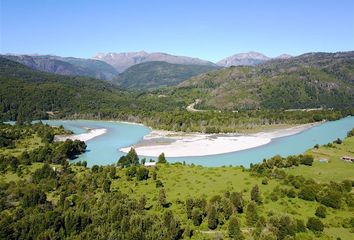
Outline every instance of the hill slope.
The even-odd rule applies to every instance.
[[[63,57],[47,55],[32,56],[26,55],[7,55],[2,57],[18,62],[31,68],[35,70],[63,75],[76,76],[86,76],[95,78],[103,80],[110,80],[117,76],[118,74],[114,67],[102,61],[90,59],[85,59],[69,57]]]
[[[184,64],[188,65],[192,64],[197,65],[204,65],[215,66],[214,63],[196,58],[194,58],[183,56],[177,56],[164,53],[157,52],[153,53],[148,53],[144,51],[138,52],[116,53],[98,53],[92,58],[103,61],[113,66],[120,72],[122,72],[128,68],[136,64],[147,62],[156,61],[162,61],[174,64]]]
[[[159,62],[155,61],[153,62],[147,62],[135,65],[129,68],[122,73],[114,80],[112,82],[124,88],[133,89],[147,89],[156,88],[164,86],[170,86],[177,85],[185,80],[203,73],[218,69],[218,67],[205,65],[191,65],[173,64],[165,62]]]
[[[0,57],[0,120],[16,120],[19,116],[28,120],[33,119],[44,119],[48,117],[48,112],[55,112],[57,117],[71,116],[76,114],[87,114],[86,118],[99,115],[103,117],[107,115],[127,120],[124,116],[128,116],[135,111],[147,111],[169,109],[169,106],[174,109],[176,107],[173,101],[168,99],[162,101],[156,97],[135,92],[131,92],[123,91],[117,87],[109,83],[95,79],[86,77],[78,77],[64,76],[42,72],[35,71],[25,66],[13,61]]]
[[[354,107],[354,52],[343,52],[341,53],[310,53],[288,59],[277,59],[268,61],[260,65],[252,67],[241,66],[237,67],[232,67],[200,75],[180,84],[179,88],[194,88],[202,90],[208,93],[204,95],[199,107],[206,108],[212,108],[229,110],[265,108],[272,109],[287,108],[300,108],[333,107],[337,108]]]

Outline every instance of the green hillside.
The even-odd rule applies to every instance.
[[[354,107],[354,52],[345,52],[341,53],[311,53],[288,59],[274,60],[265,63],[254,67],[247,67],[243,66],[233,67],[200,75],[180,84],[179,88],[198,89],[206,92],[197,108],[230,110],[251,109],[279,109],[308,108],[350,108]]]
[[[191,65],[173,64],[165,62],[159,61],[155,61],[151,62],[147,62],[135,65],[129,68],[122,73],[112,82],[126,89],[150,89],[162,87],[167,86],[172,86],[177,85],[185,80],[203,73],[218,69],[218,67],[209,65]]]
[[[305,155],[291,156],[284,158],[277,156],[247,168],[241,167],[205,167],[180,163],[168,164],[161,159],[156,168],[147,168],[143,166],[135,152],[131,151],[125,158],[129,164],[124,168],[117,164],[87,168],[87,162],[81,162],[69,165],[69,159],[85,151],[86,145],[79,141],[53,142],[53,134],[64,133],[64,129],[53,128],[39,123],[34,125],[11,125],[0,124],[1,141],[0,150],[0,239],[178,239],[249,239],[291,239],[295,240],[312,239],[334,239],[351,240],[354,232],[354,215],[353,174],[354,164],[342,161],[339,156],[353,154],[354,142],[353,132],[340,143],[333,143],[310,150]],[[24,146],[24,142],[38,141],[38,145]],[[322,154],[327,154],[329,162],[321,163]]]
[[[0,57],[0,119],[5,120],[15,120],[19,118],[27,120],[49,118],[48,113],[53,114],[58,118],[68,116],[80,115],[87,118],[97,117],[101,115],[102,119],[106,116],[126,119],[137,111],[142,112],[156,110],[170,110],[176,108],[175,103],[168,100],[161,102],[159,98],[138,92],[126,92],[109,83],[92,78],[82,77],[74,77],[58,75],[35,71],[16,62]]]

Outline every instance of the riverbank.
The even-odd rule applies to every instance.
[[[88,129],[88,132],[80,134],[66,135],[59,135],[55,136],[54,140],[57,141],[64,141],[68,139],[73,140],[87,141],[104,134],[107,132],[107,129],[103,128],[98,128],[100,129]]]
[[[222,134],[213,134],[191,133],[174,132],[170,131],[152,130],[149,135],[144,136],[143,140],[132,146],[121,148],[120,151],[124,152],[128,152],[133,146],[139,155],[146,156],[156,157],[163,152],[166,157],[177,157],[198,156],[202,156],[220,154],[239,151],[257,147],[270,143],[273,139],[293,135],[320,124],[322,123],[314,123],[306,124],[284,129],[279,129],[243,135],[234,133]]]

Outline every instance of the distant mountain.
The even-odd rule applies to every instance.
[[[27,55],[4,55],[5,58],[18,62],[27,66],[35,70],[63,75],[80,76],[86,76],[91,77],[102,80],[111,80],[119,74],[116,69],[110,65],[102,61],[90,59],[86,59],[69,57],[64,57],[48,55],[37,55],[33,56]]]
[[[183,56],[177,56],[164,53],[157,52],[153,53],[148,53],[144,51],[138,52],[114,53],[99,53],[94,56],[93,59],[104,61],[109,64],[115,67],[117,71],[122,72],[128,68],[134,65],[141,63],[155,61],[161,61],[174,64],[198,65],[202,65],[215,66],[215,64],[211,62],[204,60]]]
[[[165,62],[157,61],[153,61],[151,62],[146,62],[134,65],[127,69],[116,78],[112,82],[124,88],[131,89],[151,89],[160,87],[165,86],[170,86],[177,85],[185,80],[197,75],[214,70],[219,69],[219,67],[211,65],[195,65],[173,64]]]
[[[294,57],[292,55],[286,54],[281,54],[283,55],[278,55],[280,56],[273,58],[276,59],[288,59]]]
[[[316,108],[320,107],[335,108],[354,108],[354,51],[350,52],[326,53],[309,53],[287,59],[274,59],[255,66],[237,66],[206,73],[192,78],[180,84],[179,88],[192,90],[193,89],[203,92],[203,96],[199,102],[199,107],[209,109],[237,110],[244,109],[265,109]]]
[[[221,60],[222,61],[217,62],[217,65],[224,67],[237,66],[242,65],[247,66],[251,66],[259,64],[272,59],[260,53],[250,51],[252,52],[243,53],[239,53],[226,58]]]

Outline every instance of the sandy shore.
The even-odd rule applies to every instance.
[[[256,147],[267,144],[273,139],[293,135],[298,133],[321,123],[313,123],[311,124],[307,124],[296,126],[291,128],[255,133],[254,134],[242,135],[232,133],[226,134],[212,134],[190,133],[172,132],[168,131],[152,130],[151,133],[145,136],[143,141],[135,145],[120,149],[119,151],[128,152],[133,146],[139,155],[156,157],[163,152],[168,157],[202,156],[226,153],[238,151]]]
[[[75,140],[86,141],[90,140],[107,132],[107,129],[101,128],[103,129],[88,129],[88,132],[80,134],[76,134],[64,136],[62,135],[55,136],[55,141],[64,141],[68,139]]]

